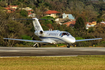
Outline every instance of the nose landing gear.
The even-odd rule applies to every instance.
[[[37,48],[42,46],[41,45],[40,43],[36,43],[32,46],[35,47]]]
[[[67,44],[67,48],[73,47],[73,45],[71,44]]]

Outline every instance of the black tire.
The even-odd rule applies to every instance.
[[[41,44],[39,42],[39,47],[41,47]]]
[[[36,43],[32,46],[35,47],[37,48],[42,46],[41,45],[40,43]]]
[[[35,47],[38,48],[38,44],[36,44]]]
[[[67,48],[70,48],[70,44],[67,44]]]

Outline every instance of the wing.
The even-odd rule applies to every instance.
[[[76,40],[76,42],[87,41],[95,40],[99,40],[103,38],[94,38],[92,39],[88,39]]]
[[[8,38],[4,38],[2,39],[11,40],[21,41],[30,42],[41,43],[51,43],[49,42],[41,41],[35,40],[31,40],[19,39]]]

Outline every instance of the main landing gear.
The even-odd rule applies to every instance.
[[[42,46],[41,45],[40,43],[36,43],[32,46],[37,48]],[[70,48],[70,44],[67,44],[67,48]]]
[[[41,45],[40,43],[36,43],[32,46],[35,47],[37,48],[42,46]]]
[[[67,44],[67,48],[70,48],[70,44]]]

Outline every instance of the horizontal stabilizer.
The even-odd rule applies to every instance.
[[[94,38],[92,39],[88,39],[76,40],[76,42],[87,41],[95,40],[99,40],[103,38]]]
[[[8,38],[4,38],[2,39],[11,40],[22,41],[29,42],[40,43],[49,43],[51,42],[39,41],[35,40],[31,40],[19,39]]]

